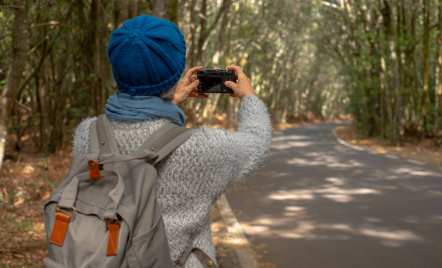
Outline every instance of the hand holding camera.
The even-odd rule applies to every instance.
[[[172,101],[177,105],[179,105],[185,101],[188,97],[204,98],[208,98],[208,95],[203,93],[199,93],[197,89],[199,82],[196,75],[193,75],[199,70],[203,69],[203,66],[198,66],[190,69],[186,72],[184,76],[178,84],[175,90],[175,93]]]
[[[249,95],[256,95],[251,84],[251,80],[247,77],[239,66],[228,66],[227,70],[236,72],[238,82],[236,83],[231,81],[227,81],[224,83],[227,87],[232,89],[234,93],[229,94],[232,97],[238,97],[241,99]]]
[[[249,95],[255,95],[249,79],[243,72],[241,68],[237,66],[230,66],[225,70],[199,70],[197,73],[197,78],[200,82],[198,86],[198,93],[230,93],[230,97],[237,97],[242,98]]]
[[[203,69],[203,66],[198,66],[188,70],[178,85],[175,91],[173,102],[178,105],[184,102],[189,97],[206,98],[209,96],[205,93],[229,93],[231,97],[238,97],[241,99],[249,95],[256,95],[253,89],[249,78],[247,77],[239,66],[231,66],[227,67],[227,70],[213,70]]]

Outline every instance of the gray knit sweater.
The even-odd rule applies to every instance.
[[[258,97],[253,95],[242,98],[238,115],[239,125],[238,130],[234,132],[223,129],[216,129],[208,127],[200,127],[193,129],[191,137],[168,156],[156,165],[159,175],[157,197],[159,205],[162,210],[172,259],[177,260],[183,252],[189,239],[192,234],[196,236],[194,245],[200,247],[214,260],[216,255],[211,235],[210,220],[210,208],[220,195],[233,186],[262,167],[269,156],[272,132],[272,127],[269,114],[266,106]],[[154,132],[171,119],[160,118],[160,119],[133,122],[111,121],[115,134],[120,153],[126,155],[133,153]],[[73,147],[74,161],[79,159],[90,152],[89,137],[89,128],[92,121],[97,119],[94,117],[83,120],[77,128],[74,135]],[[203,268],[192,252],[186,264],[185,268]]]

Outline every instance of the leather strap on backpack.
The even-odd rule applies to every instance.
[[[190,253],[194,253],[204,267],[207,267],[218,268],[218,265],[214,262],[212,260],[203,250],[197,247],[193,247],[188,251],[186,251],[184,255],[179,259],[177,264],[176,267],[179,268],[185,267],[184,266],[187,260],[190,255]]]
[[[184,267],[191,253],[194,253],[204,267],[209,267],[218,268],[218,266],[201,248],[193,246],[194,238],[194,236],[188,243],[185,251],[176,263],[176,268],[180,268]]]

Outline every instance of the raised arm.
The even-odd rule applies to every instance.
[[[242,181],[263,166],[269,155],[271,142],[272,131],[272,127],[266,105],[256,96],[248,96],[243,98],[241,104],[238,115],[239,121],[239,125],[238,130],[233,132],[225,129],[216,129],[209,127],[202,127],[193,130],[193,136],[181,146],[177,148],[177,152],[173,157],[175,161],[179,161],[183,164],[174,167],[173,173],[178,174],[186,174],[191,173],[195,184],[194,187],[195,194],[200,195],[204,195],[213,200],[217,198],[224,192],[237,183]],[[187,158],[179,160],[175,157]]]
[[[242,99],[238,115],[239,125],[238,130],[233,132],[223,129],[216,129],[209,127],[200,127],[193,130],[192,137],[177,149],[171,160],[180,162],[180,165],[167,166],[172,174],[182,174],[189,177],[194,183],[194,194],[216,200],[221,194],[234,185],[255,172],[264,165],[269,155],[272,135],[272,127],[268,110],[264,102],[256,96],[249,80],[239,67],[233,66],[227,69],[237,72],[238,78],[238,83],[226,82],[226,86],[232,89],[234,93],[229,95]]]

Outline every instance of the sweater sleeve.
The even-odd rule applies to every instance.
[[[73,144],[73,160],[76,161],[83,157],[90,152],[89,132],[90,126],[93,121],[97,119],[97,117],[88,117],[81,122],[76,129],[74,133]]]
[[[216,129],[209,127],[201,127],[194,129],[192,137],[184,144],[183,149],[187,148],[190,153],[189,157],[193,159],[190,162],[192,173],[197,175],[198,179],[195,186],[195,191],[200,195],[210,194],[211,199],[217,199],[220,195],[231,187],[240,182],[257,171],[259,168],[263,167],[269,155],[272,135],[272,127],[269,113],[264,102],[256,96],[247,96],[242,99],[240,108],[238,114],[239,126],[237,130],[233,132],[225,129]],[[189,172],[189,166],[181,172]]]

